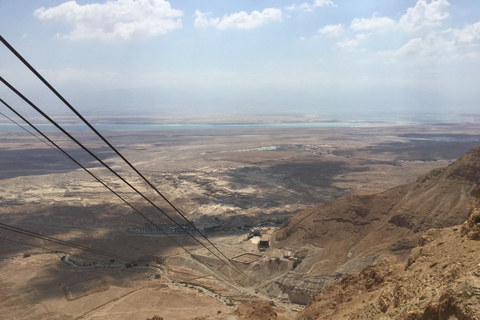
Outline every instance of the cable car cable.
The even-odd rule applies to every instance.
[[[191,222],[186,218],[184,214],[157,189],[153,184],[130,163],[118,150],[85,119],[63,96],[42,76],[38,73],[34,67],[30,65],[26,59],[24,59],[0,34],[0,41],[34,74],[79,118],[106,144],[133,170],[158,194],[188,223],[214,248],[226,259],[230,262],[230,259],[214,244]],[[235,266],[242,274],[243,272]],[[184,229],[185,232],[189,232]]]
[[[172,237],[162,230],[163,229],[156,224],[133,206],[116,192],[107,185],[100,179],[85,167],[77,161],[72,157],[34,125],[31,123],[24,117],[13,108],[0,98],[0,102],[1,102],[8,108],[18,116],[25,122],[40,134],[58,149],[67,157],[70,159],[83,169],[99,182],[131,208],[140,215],[151,224],[157,228],[171,240],[183,249],[192,257],[197,260],[210,269],[207,265],[196,257],[187,249]],[[226,265],[231,268],[232,267],[212,252],[194,237],[190,235],[192,237],[204,247],[217,257],[221,261]],[[3,78],[0,77],[0,80],[4,81]],[[238,272],[237,270],[234,271]]]

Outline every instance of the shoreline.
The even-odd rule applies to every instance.
[[[410,126],[423,125],[439,125],[443,126],[473,123],[477,123],[475,121],[455,122],[416,122],[394,121],[327,121],[323,122],[292,122],[252,123],[114,123],[104,123],[90,122],[96,129],[102,131],[144,131],[193,130],[207,130],[264,129],[304,129],[327,128],[351,128],[374,127]],[[65,130],[74,131],[91,131],[84,123],[68,123],[61,122],[60,124]],[[28,125],[21,123],[22,127],[13,123],[4,123],[0,122],[0,131],[22,131],[24,128],[29,129]],[[57,131],[56,127],[52,124],[38,123],[33,124],[41,130],[48,131]]]

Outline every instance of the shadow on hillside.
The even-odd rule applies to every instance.
[[[32,272],[38,274],[30,281],[25,281],[22,292],[34,292],[39,299],[63,298],[63,286],[98,276],[99,272],[117,280],[122,277],[122,272],[134,272],[135,264],[140,265],[146,261],[156,261],[161,264],[172,252],[183,253],[183,249],[179,248],[174,242],[163,235],[141,234],[126,231],[130,226],[143,226],[146,221],[123,206],[115,205],[99,205],[88,207],[25,205],[15,207],[13,212],[9,208],[10,214],[2,212],[2,223],[74,244],[101,251],[108,255],[100,255],[3,229],[0,229],[0,258],[5,261],[0,264],[0,274],[3,267],[7,266],[11,258],[22,260],[22,265],[32,263]],[[98,268],[94,267],[80,268],[66,265],[60,258],[70,252],[74,260],[84,261],[88,263],[96,262],[113,268]],[[38,265],[36,257],[47,253],[58,253],[50,257],[59,260],[48,268],[44,268]],[[196,242],[183,234],[170,234],[176,241],[185,247],[197,246]]]
[[[360,150],[371,152],[375,154],[390,153],[396,154],[395,160],[420,161],[453,160],[459,158],[472,148],[480,144],[480,135],[452,134],[420,134],[412,133],[408,134],[399,135],[399,137],[409,138],[409,142],[387,142],[368,147]]]
[[[13,150],[2,150],[0,154],[0,179],[6,179],[24,176],[41,175],[56,173],[67,173],[81,168],[67,157],[53,149],[37,148],[33,149]],[[81,149],[66,149],[65,151],[85,167],[92,168],[102,166],[96,160]],[[96,148],[91,151],[104,161],[112,155],[112,152],[105,148]]]
[[[198,197],[193,200],[200,204],[219,204],[244,209],[256,208],[265,209],[300,203],[306,205],[314,205],[340,197],[349,192],[334,185],[337,175],[350,172],[364,172],[370,170],[367,162],[357,167],[342,161],[327,161],[318,159],[314,162],[302,162],[277,164],[267,167],[251,166],[228,170],[224,172],[229,182],[228,188],[234,191],[227,191],[220,186],[208,188],[209,197]],[[255,193],[242,191],[254,189]]]

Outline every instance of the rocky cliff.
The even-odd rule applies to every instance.
[[[383,258],[394,255],[400,261],[405,261],[423,232],[432,228],[439,228],[457,225],[465,221],[475,195],[475,191],[480,183],[480,146],[476,146],[462,157],[447,167],[433,170],[409,183],[378,194],[364,195],[351,195],[298,213],[286,222],[273,236],[272,249],[291,250],[302,262],[292,273],[304,274],[308,278],[329,275],[331,281],[322,277],[321,282],[326,285],[344,275],[358,273],[368,265],[380,262]],[[302,289],[305,294],[301,299],[292,299],[296,302],[304,303],[311,297],[311,293],[301,287],[309,288],[307,283],[298,282],[297,288],[284,291],[293,275],[285,275],[267,286],[269,291],[281,290],[290,295],[295,291],[295,296],[300,298]]]
[[[338,282],[326,288],[315,296],[298,316],[297,320],[330,319],[391,319],[424,320],[456,319],[469,320],[480,319],[480,243],[478,239],[480,228],[480,197],[478,197],[468,219],[463,225],[429,230],[420,237],[418,243],[409,256],[406,263],[400,262],[394,257],[388,258],[376,265],[366,267],[357,275],[350,275]]]

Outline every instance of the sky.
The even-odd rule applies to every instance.
[[[360,115],[379,117],[395,114],[446,114],[479,113],[480,93],[480,2],[468,0],[306,0],[259,0],[239,1],[213,0],[110,0],[106,1],[0,0],[0,34],[77,108],[86,115],[175,114],[286,114],[353,117]],[[61,105],[2,44],[0,48],[0,75],[33,101],[51,112],[63,114]],[[16,106],[21,104],[2,84],[0,95]]]

